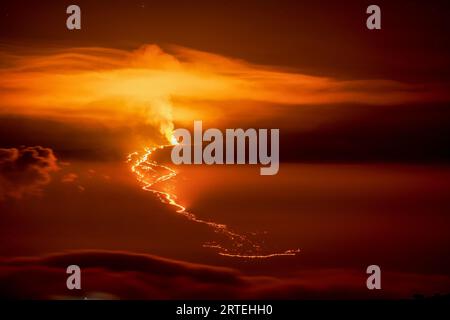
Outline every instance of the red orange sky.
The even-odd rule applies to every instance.
[[[104,298],[184,298],[188,297],[265,298],[398,298],[420,293],[429,295],[449,292],[449,204],[450,69],[446,2],[382,2],[382,30],[370,31],[365,28],[366,1],[339,2],[284,1],[78,1],[82,11],[82,30],[68,31],[65,27],[67,1],[5,1],[0,4],[0,237],[0,296],[58,299],[74,295],[60,285],[65,263],[86,265],[86,282],[80,294]],[[144,148],[168,143],[175,127],[191,128],[193,120],[202,120],[205,128],[280,128],[280,173],[272,177],[261,177],[256,166],[178,166],[172,179],[157,186],[161,192],[149,192],[143,180],[133,172],[127,158],[130,153],[145,154]],[[260,255],[289,251],[296,254],[265,259],[243,259],[217,254],[219,248],[243,250],[231,236],[244,235]],[[367,293],[364,280],[366,266],[379,263],[386,275],[383,293]],[[178,214],[162,194],[169,194],[193,216]],[[172,167],[166,150],[159,150],[150,159]],[[227,232],[218,232],[202,220],[226,225]],[[123,290],[108,283],[115,277],[122,278]],[[24,276],[35,284],[32,288],[16,280]]]

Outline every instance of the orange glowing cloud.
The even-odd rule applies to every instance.
[[[351,103],[380,104],[386,105],[418,101],[433,101],[448,100],[448,95],[437,86],[410,84],[387,80],[343,80],[302,74],[291,70],[258,65],[214,54],[178,47],[171,47],[167,52],[155,45],[148,45],[134,51],[100,48],[76,48],[44,51],[38,54],[15,50],[14,54],[3,51],[1,55],[5,62],[0,70],[0,113],[34,115],[77,121],[99,121],[110,126],[144,124],[157,127],[162,135],[170,141],[174,120],[187,121],[192,114],[173,111],[178,108],[173,102],[179,98],[194,106],[196,101],[237,101],[245,110],[245,102],[298,105],[308,104]],[[203,110],[203,119],[208,118],[215,110]]]

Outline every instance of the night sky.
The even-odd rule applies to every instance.
[[[450,59],[448,1],[377,1],[381,9],[381,30],[366,29],[366,1],[75,1],[81,7],[81,30],[66,30],[66,8],[72,1],[19,1],[2,1],[0,5],[0,217],[0,297],[52,299],[87,296],[110,299],[257,298],[399,298],[450,292],[450,151]],[[174,177],[151,188],[145,185],[153,176],[140,177],[132,165],[153,146],[165,146],[176,128],[192,129],[193,120],[202,120],[205,128],[280,128],[280,173],[274,176],[261,177],[258,166],[173,166],[165,147],[151,155],[159,163],[174,169]],[[65,267],[70,264],[83,265],[83,291],[67,291]],[[366,266],[378,263],[383,271],[383,291],[374,292],[366,290]],[[177,211],[164,194],[169,194],[195,218]],[[227,233],[218,232],[204,221],[226,225]],[[245,240],[229,239],[232,233],[244,235]],[[122,285],[112,284],[119,277]]]

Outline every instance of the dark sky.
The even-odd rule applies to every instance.
[[[450,65],[448,59],[450,48],[447,38],[450,26],[447,22],[448,1],[376,1],[382,12],[382,31],[368,31],[365,26],[367,6],[373,1],[259,1],[255,0],[237,1],[75,1],[1,1],[0,38],[4,42],[28,45],[35,42],[70,45],[87,45],[123,47],[135,47],[144,43],[175,44],[242,58],[253,62],[294,67],[308,73],[348,78],[387,78],[408,81],[441,80],[450,78]],[[70,32],[65,28],[65,8],[72,3],[78,4],[82,11],[82,31]]]

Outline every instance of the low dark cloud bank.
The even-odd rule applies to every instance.
[[[450,277],[442,275],[427,275],[392,272],[388,271],[383,273],[382,284],[383,290],[368,291],[365,284],[366,277],[365,270],[335,269],[319,269],[299,271],[298,275],[282,278],[263,276],[248,276],[234,269],[177,261],[150,255],[103,251],[81,251],[33,258],[17,258],[0,261],[0,297],[11,299],[50,299],[73,298],[142,299],[301,299],[388,298],[408,298],[416,294],[431,295],[448,292],[450,287]],[[82,271],[82,289],[70,291],[66,287],[66,267],[72,264],[79,265]]]
[[[0,200],[6,197],[21,198],[25,195],[30,194],[36,195],[42,193],[42,188],[50,182],[51,178],[51,173],[59,169],[56,158],[52,149],[39,146],[29,147],[22,146],[18,148],[0,148]]]

